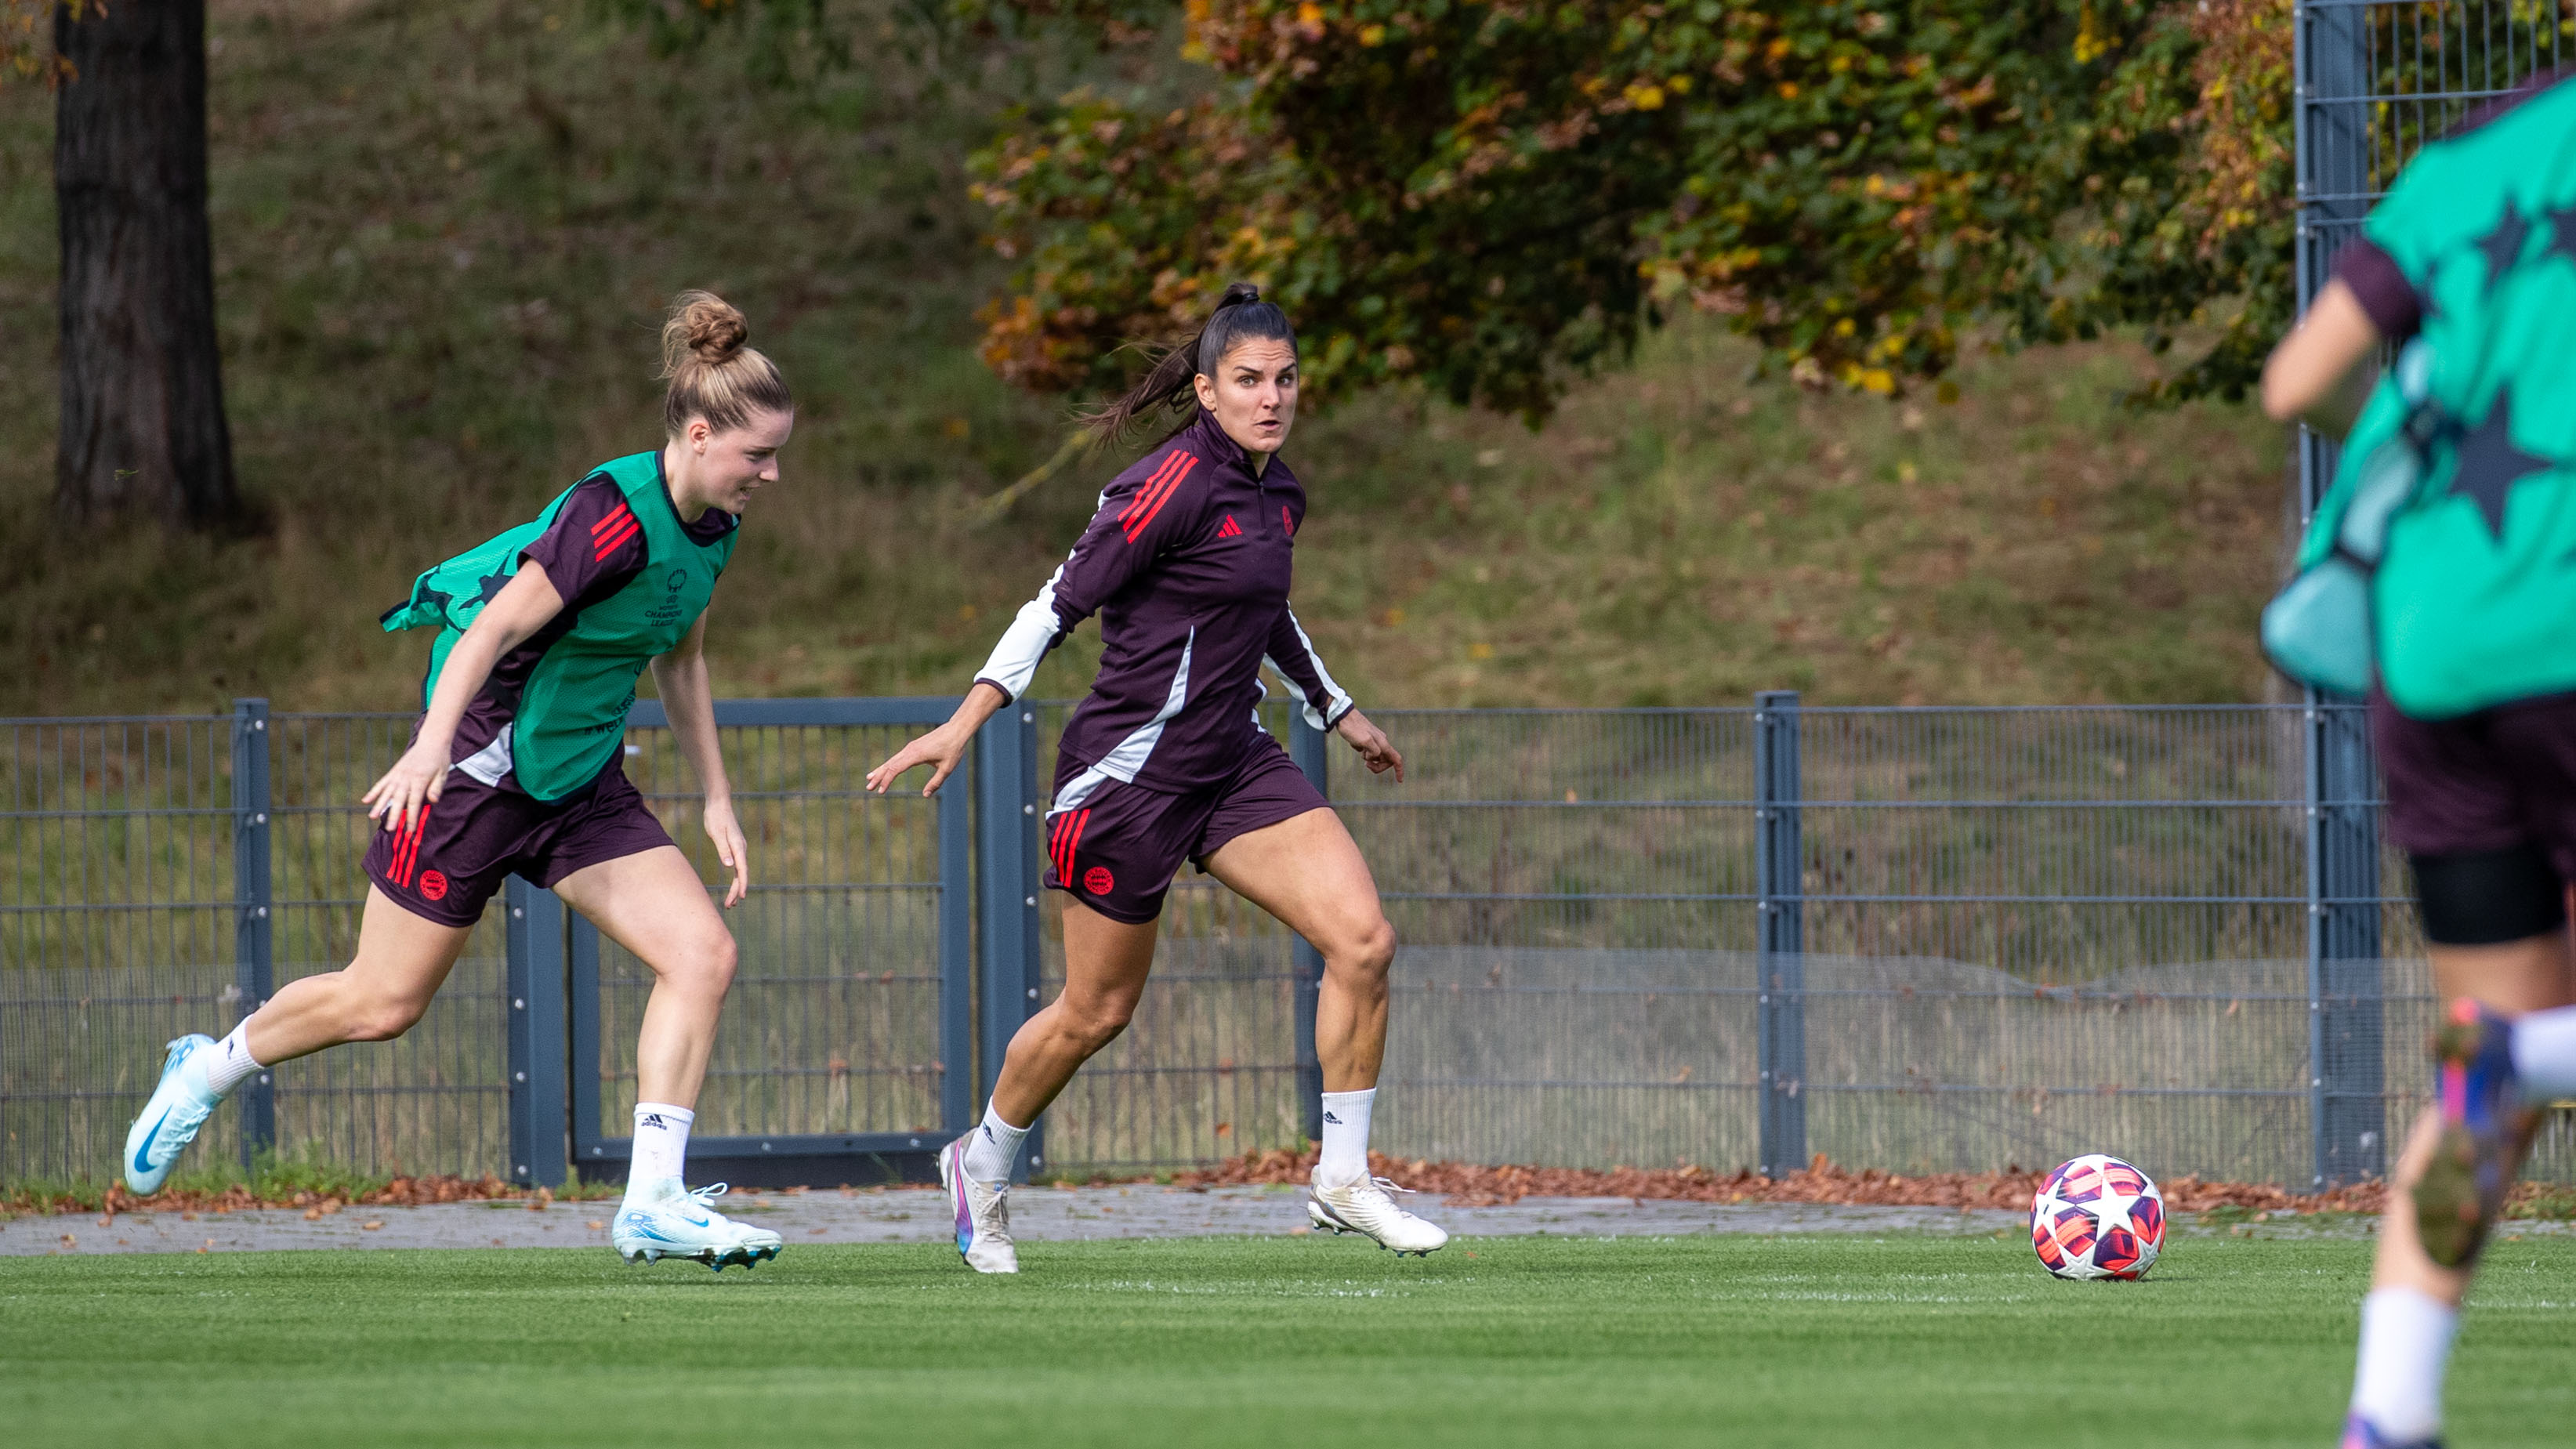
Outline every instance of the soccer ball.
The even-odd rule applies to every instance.
[[[2056,1277],[2073,1280],[2112,1279],[2135,1280],[2144,1276],[2159,1257],[2165,1226],[2164,1204],[2157,1186],[2138,1168],[2103,1154],[2087,1154],[2064,1163],[2048,1176],[2034,1197],[2031,1220],[2032,1241],[2039,1260]]]

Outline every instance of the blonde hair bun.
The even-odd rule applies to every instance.
[[[712,292],[696,288],[678,294],[669,306],[662,332],[662,376],[669,384],[665,402],[666,430],[676,438],[693,418],[703,418],[718,432],[745,425],[756,411],[792,411],[792,396],[772,360],[748,346],[749,328],[742,312]]]
[[[692,359],[711,367],[720,367],[733,360],[749,339],[749,327],[740,311],[712,292],[694,289],[680,293],[671,303],[663,330],[663,377],[674,376],[685,362]]]

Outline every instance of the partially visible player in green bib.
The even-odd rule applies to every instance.
[[[2404,459],[2421,474],[2391,520],[2369,594],[2378,685],[2372,698],[2371,734],[2385,780],[2387,833],[2409,856],[2443,1019],[2436,1038],[2437,1095],[2400,1157],[2368,1298],[2345,1449],[2407,1449],[2438,1444],[2442,1381],[2460,1301],[2544,1103],[2576,1093],[2576,974],[2565,903],[2576,876],[2576,78],[2562,71],[2501,98],[2416,156],[2336,261],[2335,276],[2265,369],[2266,409],[2346,439],[2340,471],[2305,544],[2303,566],[2332,551],[2362,479]],[[2372,382],[2373,360],[2390,344],[2410,349],[2390,379]]]
[[[345,1042],[392,1039],[425,1012],[492,897],[512,873],[553,890],[656,972],[637,1043],[639,1099],[627,1194],[610,1236],[629,1261],[683,1256],[717,1267],[775,1256],[778,1235],[732,1222],[682,1182],[686,1144],[736,949],[701,880],[622,771],[624,726],[640,676],[650,667],[678,745],[704,788],[703,824],[732,878],[724,904],[738,905],[748,888],[745,847],[718,749],[704,651],[705,613],[751,495],[779,477],[777,457],[793,430],[793,398],[774,364],[751,348],[742,315],[711,293],[689,292],[676,300],[664,329],[666,443],[604,464],[550,502],[538,517],[426,571],[384,619],[386,629],[436,628],[412,745],[364,797],[376,830],[364,864],[371,881],[356,958],[346,969],[292,981],[220,1042],[194,1035],[174,1043],[159,1087],[129,1135],[123,1172],[136,1194],[152,1193],[216,1102],[253,1072]]]

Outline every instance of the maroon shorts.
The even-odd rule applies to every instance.
[[[547,888],[581,868],[674,843],[615,761],[586,789],[552,803],[488,785],[452,769],[439,796],[402,832],[375,829],[363,864],[367,874],[386,896],[413,913],[446,926],[473,926],[510,873]]]
[[[2387,834],[2411,859],[2427,937],[2438,945],[2501,944],[2559,930],[2566,919],[2566,883],[2576,880],[2576,698],[2558,696],[2499,707],[2452,719],[2425,722],[2402,715],[2383,694],[2372,699],[2372,740],[2385,783]]]
[[[2576,698],[2561,696],[2498,707],[2453,719],[2425,722],[2404,716],[2381,694],[2372,700],[2372,738],[2386,785],[2388,833],[2395,844],[2415,855],[2448,855],[2490,852],[2528,844],[2544,852],[2562,879],[2576,880]]]
[[[1256,744],[1233,775],[1215,785],[1184,793],[1156,791],[1106,777],[1074,760],[1059,761],[1054,803],[1046,818],[1047,888],[1066,891],[1091,909],[1120,922],[1143,924],[1157,920],[1167,890],[1184,861],[1199,863],[1239,836],[1330,805],[1273,740]]]

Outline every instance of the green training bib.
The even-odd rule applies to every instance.
[[[2429,396],[2446,421],[2425,451],[2421,487],[2391,522],[2370,593],[2380,684],[2403,713],[2419,719],[2446,719],[2513,701],[2576,691],[2576,409],[2576,84],[2561,82],[2472,131],[2425,147],[2366,221],[2364,234],[2393,258],[2425,303],[2422,332],[2431,357]],[[2302,568],[2324,559],[2359,486],[2363,465],[2403,426],[2411,408],[2384,377],[2343,449],[2336,479],[2303,542]]]
[[[509,756],[519,787],[537,800],[555,801],[591,783],[617,754],[638,677],[651,660],[677,646],[705,609],[739,533],[733,529],[712,543],[700,543],[688,535],[670,501],[658,449],[602,463],[581,481],[605,475],[623,492],[647,547],[646,566],[616,594],[581,609],[570,628],[550,644],[530,675],[510,723]],[[522,550],[551,527],[573,490],[567,488],[532,522],[515,527],[419,575],[408,598],[382,616],[387,632],[438,626],[421,695],[424,710],[449,653],[483,608],[518,571]]]

